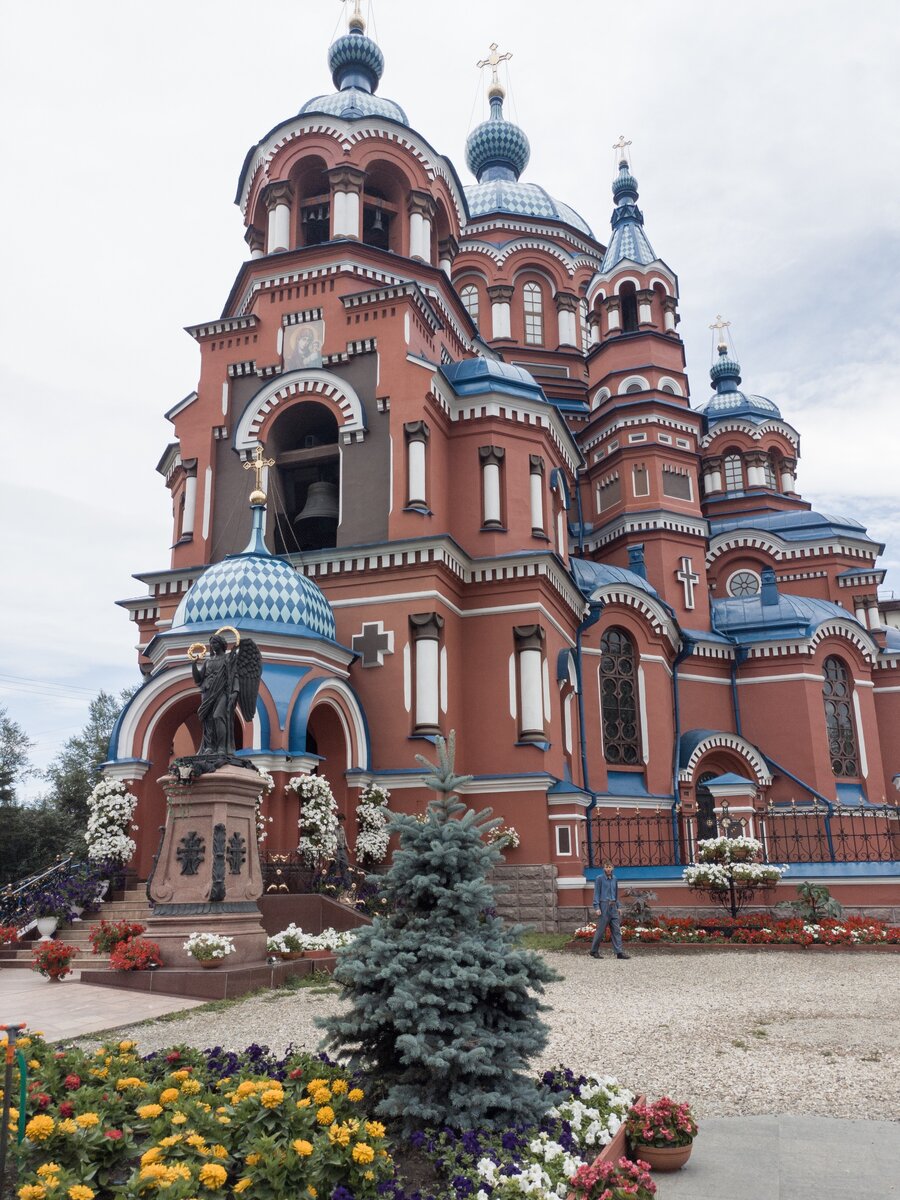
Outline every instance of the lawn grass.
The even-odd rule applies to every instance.
[[[527,948],[535,950],[547,950],[556,951],[563,950],[571,940],[571,935],[563,933],[546,933],[531,931],[524,934],[522,938],[523,945]]]

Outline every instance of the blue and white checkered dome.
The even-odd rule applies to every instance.
[[[353,18],[349,32],[333,42],[328,51],[328,63],[337,92],[314,97],[301,107],[300,114],[321,113],[340,117],[347,120],[383,117],[408,126],[408,119],[403,109],[393,101],[375,95],[384,67],[384,57],[378,45],[364,34],[363,25]]]
[[[757,422],[781,418],[780,409],[774,402],[765,397],[739,391],[738,386],[741,382],[740,365],[735,358],[730,356],[725,346],[719,346],[718,358],[710,370],[710,376],[715,392],[708,402],[698,409],[710,423],[730,417],[738,416]]]
[[[334,641],[336,637],[334,614],[329,603],[317,585],[286,562],[267,554],[246,553],[230,556],[209,567],[195,582],[182,599],[176,611],[170,632],[188,631],[211,632],[225,624],[248,632],[320,637]]]

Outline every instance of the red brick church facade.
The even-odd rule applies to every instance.
[[[158,781],[171,757],[197,746],[196,702],[185,649],[223,624],[237,627],[259,642],[265,663],[256,720],[237,729],[238,745],[275,776],[268,849],[288,851],[297,845],[297,797],[283,789],[290,776],[316,768],[328,777],[353,837],[354,804],[368,780],[390,788],[391,807],[416,812],[428,802],[414,758],[436,734],[457,730],[458,769],[474,776],[464,795],[475,806],[488,804],[522,835],[510,865],[549,868],[559,906],[582,906],[602,853],[677,891],[678,864],[690,861],[694,842],[730,821],[765,839],[799,806],[808,830],[828,815],[830,850],[814,860],[872,882],[857,860],[898,858],[898,851],[852,852],[865,810],[893,803],[900,764],[900,635],[882,627],[877,598],[879,546],[856,521],[814,513],[798,492],[799,435],[772,401],[745,391],[721,321],[711,396],[693,407],[678,324],[678,278],[649,242],[624,141],[619,139],[611,232],[600,233],[525,175],[528,138],[503,116],[503,90],[493,75],[490,117],[467,140],[470,185],[377,89],[385,60],[356,17],[328,53],[336,92],[313,98],[248,151],[236,189],[249,248],[220,316],[189,328],[201,354],[198,386],[167,413],[175,433],[158,467],[171,494],[174,525],[169,565],[137,576],[148,591],[122,603],[138,626],[143,684],[117,725],[106,770],[139,795],[137,872],[148,873],[166,803]],[[257,447],[263,447],[266,508],[247,506]]]

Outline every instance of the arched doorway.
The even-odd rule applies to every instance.
[[[706,784],[716,777],[715,773],[709,771],[702,774],[698,781],[696,789],[696,801],[697,809],[696,820],[698,840],[714,838],[718,835],[718,829],[715,808],[715,799]]]

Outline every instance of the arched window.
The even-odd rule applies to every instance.
[[[764,481],[765,487],[775,491],[778,486],[772,457],[767,455],[763,463]]]
[[[638,720],[637,677],[634,645],[628,634],[622,629],[614,627],[604,633],[601,642],[600,678],[603,741],[606,761],[611,764],[637,765],[640,758],[640,736]]]
[[[739,454],[732,452],[725,455],[724,460],[725,490],[731,492],[744,490],[744,483],[742,461]]]
[[[479,298],[477,288],[473,285],[466,285],[461,290],[460,295],[463,305],[474,323],[477,325],[479,313]]]
[[[583,353],[587,353],[591,345],[588,304],[586,299],[582,299],[579,306],[581,337],[581,347]]]
[[[638,310],[636,292],[634,284],[627,282],[621,285],[619,292],[621,310],[622,332],[627,333],[638,331]]]
[[[825,661],[823,666],[825,679],[823,689],[826,725],[833,774],[837,777],[859,777],[859,757],[853,718],[851,684],[846,666],[838,657],[830,656]]]
[[[523,294],[525,333],[526,344],[543,345],[542,298],[541,288],[535,283],[529,282],[524,285]]]

